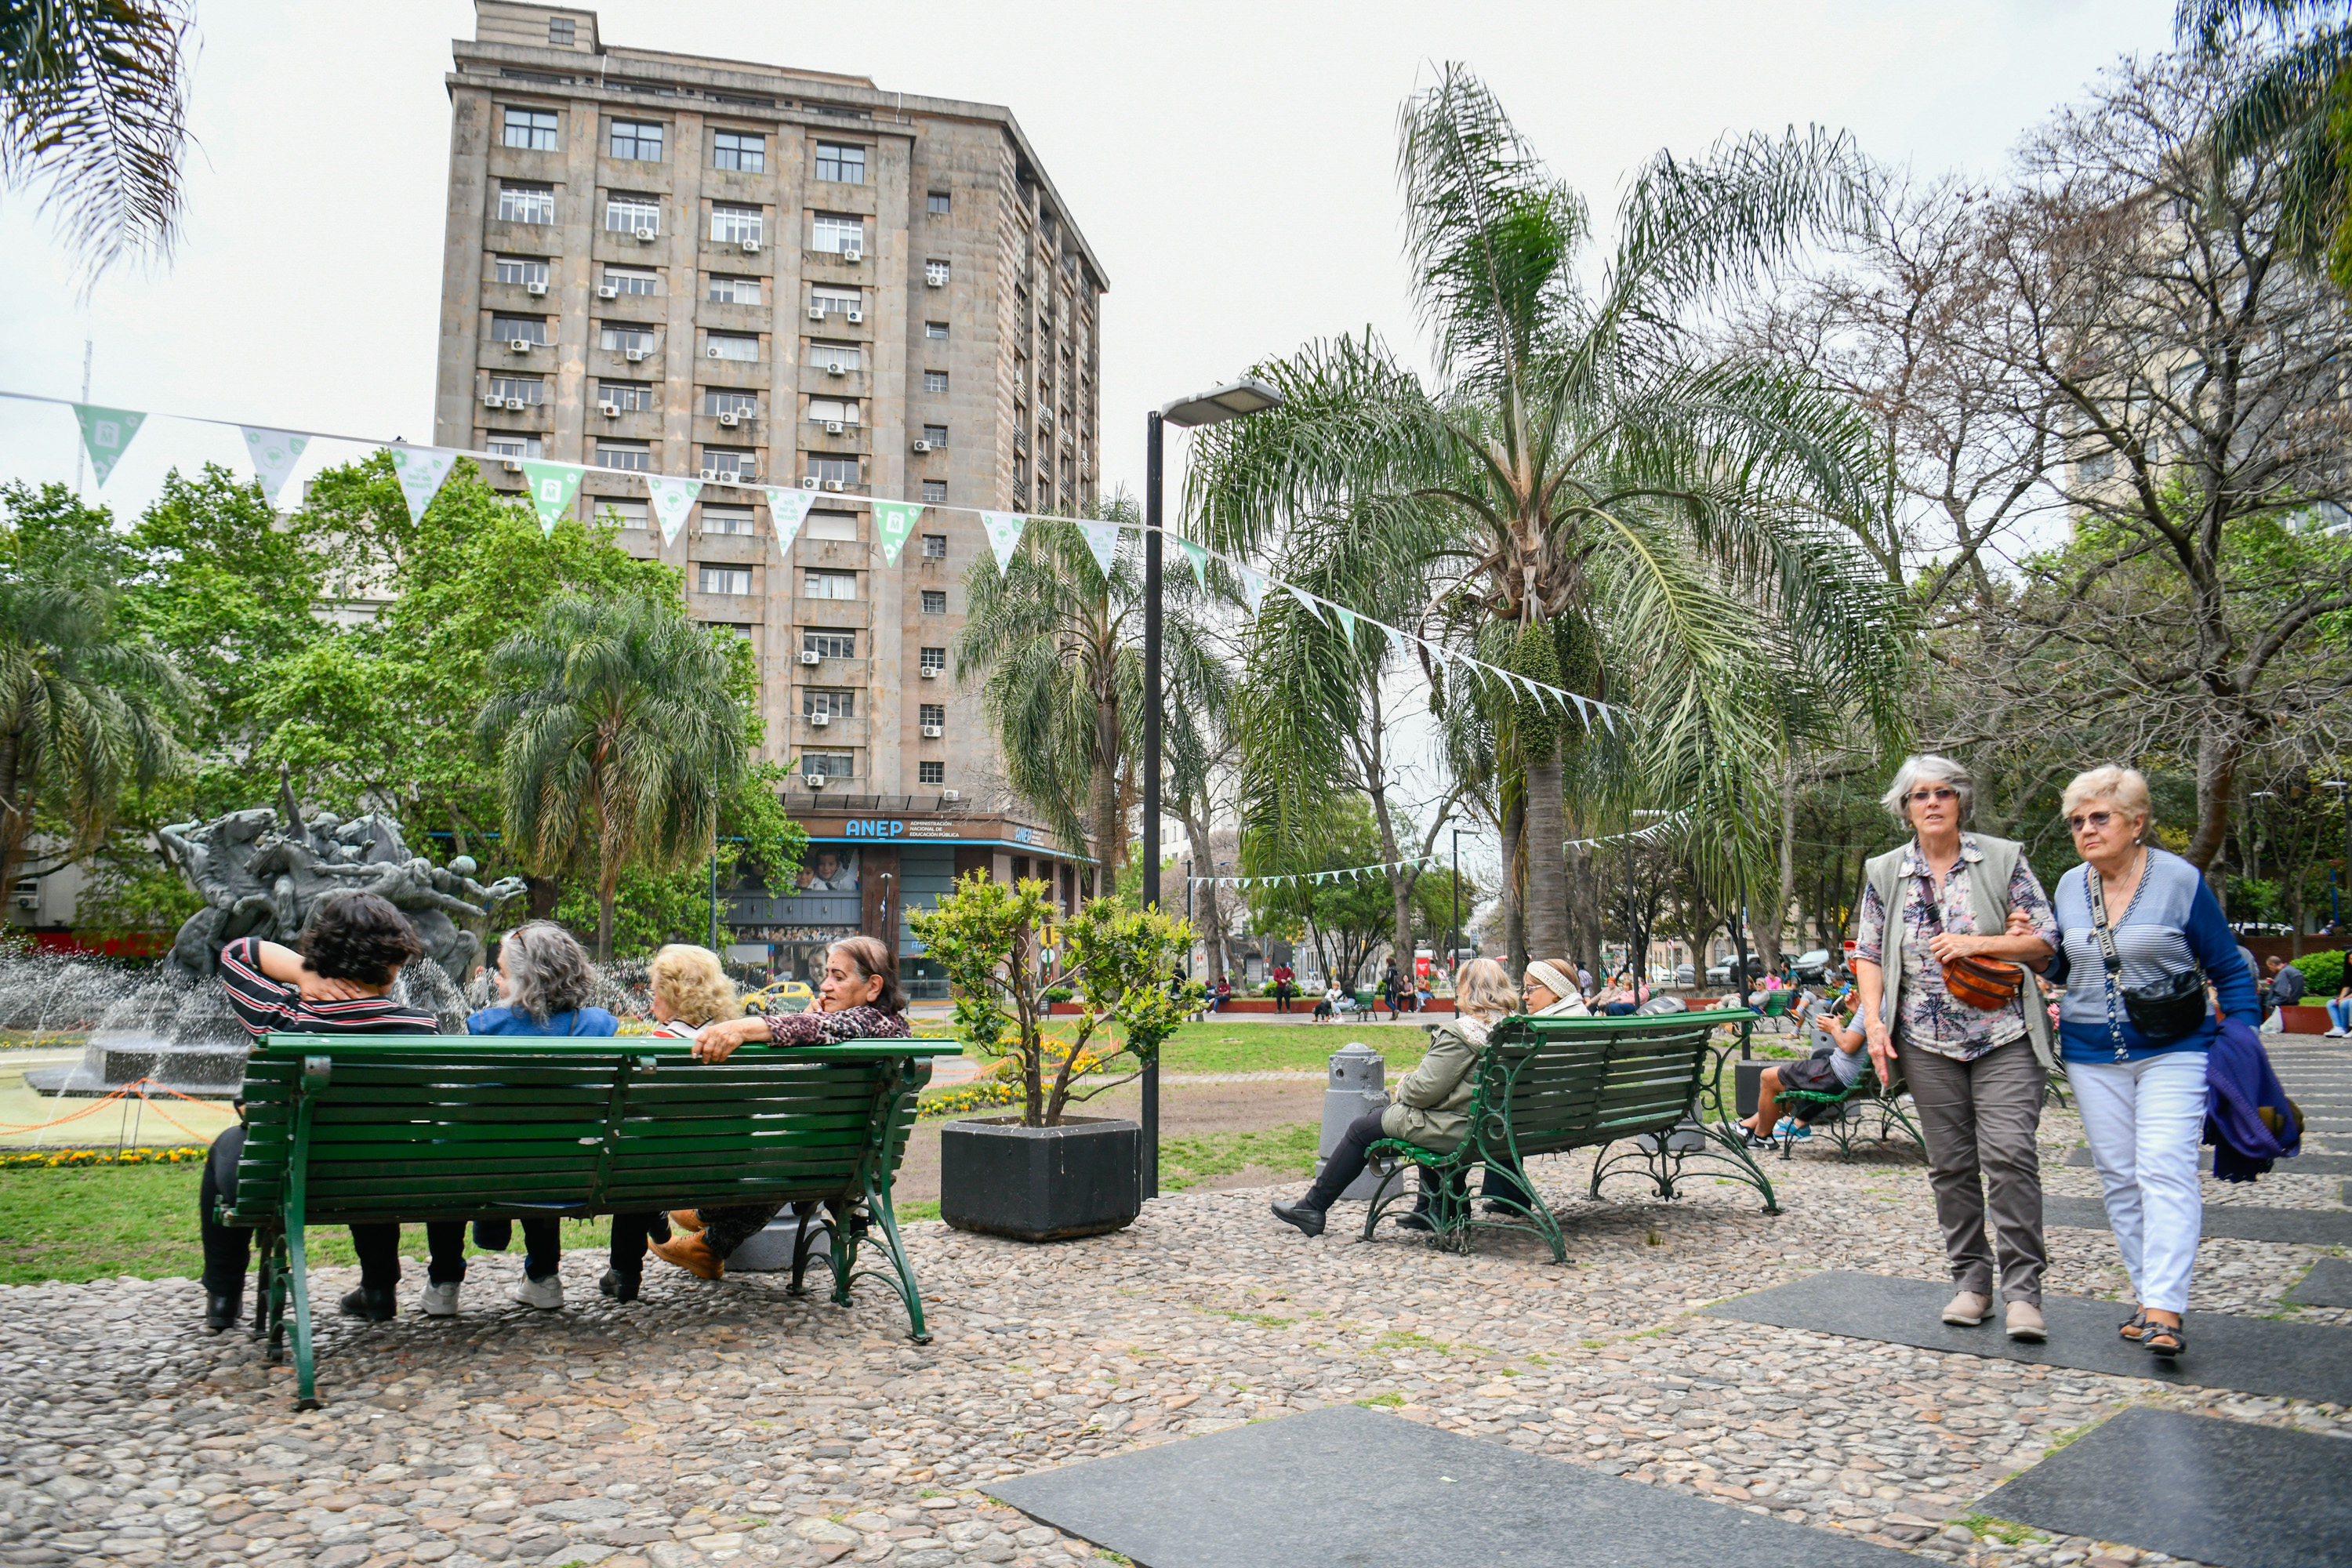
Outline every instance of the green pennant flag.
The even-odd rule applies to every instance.
[[[1200,587],[1205,592],[1207,586],[1206,578],[1208,553],[1204,546],[1188,540],[1181,540],[1180,543],[1191,565]]]
[[[560,518],[569,510],[578,491],[585,470],[581,465],[526,458],[520,461],[545,534],[551,531]]]
[[[96,481],[101,488],[146,418],[145,413],[77,404],[73,405],[86,447],[92,463]]]
[[[882,543],[887,564],[895,565],[904,543],[911,536],[917,521],[924,509],[923,505],[893,501],[876,500],[873,504],[877,532]]]

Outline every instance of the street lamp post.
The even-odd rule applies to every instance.
[[[1147,416],[1146,527],[1144,532],[1144,720],[1142,771],[1141,885],[1145,907],[1159,908],[1160,814],[1162,709],[1162,599],[1163,426],[1172,424],[1183,428],[1203,426],[1265,411],[1282,403],[1281,393],[1262,382],[1246,377],[1194,396],[1176,400]],[[1158,1196],[1159,1068],[1156,1058],[1144,1068],[1141,1082],[1141,1195],[1148,1200]],[[1108,847],[1097,846],[1098,856]]]

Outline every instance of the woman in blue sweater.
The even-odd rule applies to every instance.
[[[2110,1221],[2139,1305],[2121,1332],[2169,1362],[2187,1349],[2183,1321],[2201,1227],[2199,1152],[2206,1116],[2208,1054],[2220,1027],[2206,992],[2210,984],[2222,1014],[2255,1027],[2260,1023],[2255,984],[2216,900],[2195,866],[2148,843],[2150,802],[2146,778],[2135,769],[2108,766],[2077,775],[2064,793],[2062,807],[2084,862],[2061,878],[2053,902],[2067,973],[2060,1018],[2063,1058],[2105,1193]]]

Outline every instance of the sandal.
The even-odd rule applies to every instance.
[[[2144,1310],[2136,1310],[2132,1318],[2120,1325],[2120,1338],[2132,1342],[2142,1342],[2149,1323]]]
[[[2161,1323],[2150,1321],[2140,1341],[2158,1359],[2169,1362],[2184,1354],[2186,1350],[2185,1327]]]

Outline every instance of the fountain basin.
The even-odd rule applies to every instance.
[[[195,1098],[229,1099],[240,1092],[249,1047],[241,1041],[179,1045],[159,1036],[110,1032],[90,1038],[79,1061],[58,1067],[28,1069],[24,1076],[27,1087],[44,1095],[68,1097],[100,1097],[144,1079],[169,1089]]]

